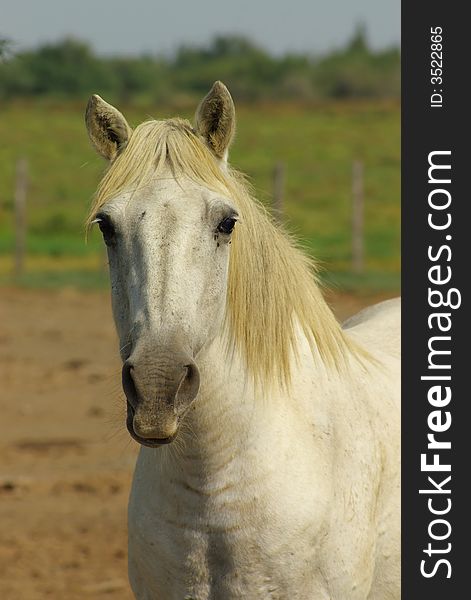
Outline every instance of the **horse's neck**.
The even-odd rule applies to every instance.
[[[197,398],[187,414],[174,447],[168,447],[168,456],[161,461],[170,467],[174,466],[182,474],[187,476],[191,479],[206,478],[209,473],[214,478],[221,469],[227,472],[228,465],[235,460],[241,460],[245,448],[257,434],[259,408],[255,389],[246,376],[241,362],[235,357],[229,360],[224,351],[222,341],[218,339],[198,357],[201,380],[201,387]]]
[[[157,454],[163,466],[185,478],[189,486],[217,486],[233,474],[240,478],[240,466],[244,471],[244,476],[250,477],[252,469],[254,477],[262,476],[264,469],[272,469],[274,451],[278,456],[291,455],[297,442],[301,443],[301,429],[307,431],[311,423],[316,422],[323,431],[329,428],[329,409],[322,394],[325,373],[316,372],[308,345],[296,366],[294,376],[295,386],[290,394],[275,385],[266,395],[253,384],[247,374],[242,360],[236,356],[227,357],[222,340],[218,339],[198,359],[202,383],[199,395],[186,417],[175,445],[164,449],[165,457]]]

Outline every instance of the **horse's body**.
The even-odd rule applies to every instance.
[[[329,380],[326,373],[315,370],[309,349],[306,345],[289,394],[274,393],[265,404],[250,386],[244,387],[243,365],[233,364],[230,372],[231,390],[221,393],[228,374],[220,347],[216,342],[200,360],[202,386],[190,421],[193,434],[178,453],[169,458],[152,449],[143,448],[138,459],[129,509],[130,576],[137,598],[178,600],[182,598],[247,599],[398,600],[399,568],[399,468],[397,379],[399,375],[397,339],[394,357],[388,348],[383,357],[387,367],[387,375],[376,369],[358,381]],[[391,344],[390,329],[382,321],[398,323],[398,304],[384,303],[370,320],[362,321],[351,330],[379,356],[381,341]]]
[[[400,596],[399,435],[399,303],[391,300],[366,310],[339,328],[312,281],[308,283],[306,265],[298,252],[242,194],[234,199],[228,191],[221,197],[216,179],[204,183],[167,163],[184,142],[172,143],[171,135],[195,136],[195,147],[206,142],[226,182],[225,158],[234,125],[225,123],[230,107],[227,90],[218,83],[199,109],[196,130],[190,131],[174,120],[166,126],[165,155],[156,151],[153,176],[134,182],[127,175],[143,156],[121,114],[95,97],[87,117],[91,138],[102,154],[114,161],[93,212],[102,227],[109,249],[114,314],[122,346],[124,388],[128,399],[128,430],[143,445],[136,466],[129,507],[129,572],[132,589],[139,600],[273,599],[326,600],[398,600]],[[228,253],[236,207],[241,219],[231,252],[230,269]],[[113,135],[107,135],[97,128],[104,121]],[[170,446],[156,447],[173,439],[181,427],[177,440]],[[155,165],[161,157],[161,172]],[[269,236],[279,236],[272,245]]]

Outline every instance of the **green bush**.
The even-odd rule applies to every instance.
[[[398,97],[400,86],[400,56],[397,48],[375,52],[369,48],[365,31],[360,26],[344,48],[318,58],[307,54],[287,54],[280,57],[272,55],[245,37],[234,35],[217,36],[206,46],[181,46],[172,56],[100,57],[84,42],[68,38],[53,44],[45,44],[35,49],[11,54],[9,41],[0,39],[0,98],[37,97],[54,96],[64,98],[84,97],[98,90],[112,99],[126,101],[143,98],[145,102],[153,101],[166,103],[182,95],[193,98],[207,91],[209,85],[216,79],[223,79],[237,100],[310,100],[314,98],[363,98]]]

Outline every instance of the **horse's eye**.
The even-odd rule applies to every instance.
[[[113,224],[108,216],[100,214],[97,217],[94,222],[96,222],[103,236],[104,241],[107,246],[111,245],[115,237],[115,229]]]
[[[218,226],[217,230],[221,233],[228,234],[232,233],[233,230],[237,219],[233,217],[228,217],[221,221]]]

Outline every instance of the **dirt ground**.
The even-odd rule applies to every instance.
[[[5,600],[31,600],[48,599],[67,600],[112,598],[116,600],[132,600],[127,580],[126,504],[138,446],[129,438],[124,425],[124,402],[120,385],[120,367],[108,296],[106,292],[48,291],[31,291],[0,288],[0,599]],[[368,296],[333,295],[330,300],[340,320],[380,298]]]

